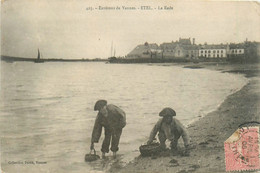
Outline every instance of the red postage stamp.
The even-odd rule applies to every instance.
[[[244,127],[240,128],[227,139],[224,144],[225,152],[226,171],[235,171],[252,170],[256,170],[260,169],[259,154],[259,127],[255,126],[257,127]]]

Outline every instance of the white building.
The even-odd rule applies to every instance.
[[[199,47],[199,57],[212,58],[227,58],[228,46],[228,45],[221,44],[219,45],[209,45],[205,44]]]
[[[232,56],[240,55],[244,55],[245,53],[245,51],[244,44],[230,44],[229,46],[229,50],[228,54]]]

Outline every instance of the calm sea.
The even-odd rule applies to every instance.
[[[178,119],[186,125],[199,116],[203,116],[210,111],[214,110],[229,95],[238,90],[247,83],[247,79],[241,75],[225,73],[203,69],[187,69],[177,66],[172,66],[141,64],[109,64],[93,62],[84,63],[78,62],[69,63],[55,62],[38,63],[20,62],[9,63],[1,62],[1,99],[0,106],[1,156],[2,170],[6,172],[96,172],[106,171],[111,165],[116,164],[121,167],[139,154],[138,147],[147,141],[150,132],[153,126],[159,118],[158,113],[165,107],[171,107],[176,110]],[[117,105],[127,113],[127,125],[124,129],[121,138],[119,156],[117,160],[112,160],[110,152],[107,159],[89,163],[84,162],[84,156],[89,150],[92,129],[97,112],[93,110],[94,104],[99,99],[105,99],[110,103]],[[100,142],[95,147],[99,155],[103,134]],[[31,161],[35,164],[25,164],[25,161]],[[36,165],[36,161],[46,163]]]

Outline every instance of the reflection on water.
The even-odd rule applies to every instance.
[[[1,102],[0,107],[1,119],[0,123],[1,135],[1,155],[2,169],[7,172],[44,172],[48,171],[55,172],[105,171],[113,164],[123,165],[139,154],[138,147],[146,141],[153,125],[159,118],[158,114],[162,108],[168,106],[174,108],[177,113],[177,118],[187,125],[190,121],[199,116],[203,116],[209,111],[213,110],[230,94],[241,88],[248,81],[243,76],[200,69],[186,69],[174,66],[166,66],[138,64],[127,65],[123,64],[83,63],[61,63],[63,62],[37,64],[26,62],[20,62],[8,63],[2,62],[1,69]],[[120,144],[119,159],[115,161],[109,158],[91,163],[84,163],[84,155],[89,152],[91,134],[96,114],[93,109],[95,102],[99,99],[105,99],[123,109],[127,115],[127,125],[123,130]],[[47,164],[30,166],[22,164],[18,165],[8,164],[8,161],[27,161],[47,161]],[[95,145],[99,155],[103,135],[100,143]]]

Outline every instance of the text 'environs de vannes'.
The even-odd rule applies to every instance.
[[[173,10],[173,6],[157,6],[155,7],[147,5],[142,5],[144,6],[136,6],[138,7],[134,6],[99,6],[95,7],[91,6],[87,7],[86,8],[87,11],[100,10]]]

